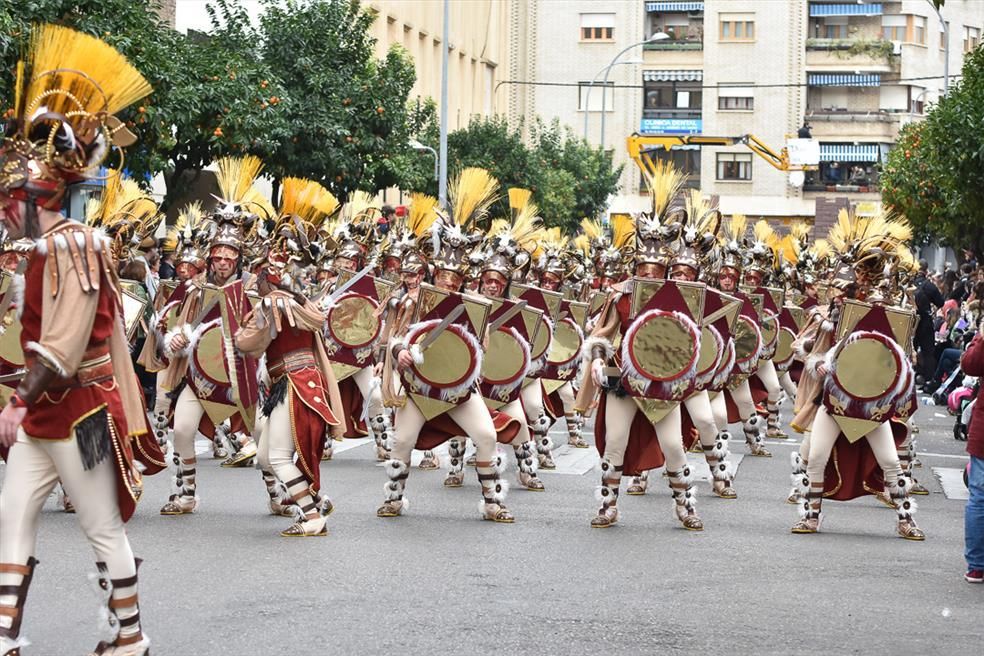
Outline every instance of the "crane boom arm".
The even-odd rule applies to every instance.
[[[815,168],[810,166],[795,166],[790,164],[788,152],[784,146],[778,153],[752,134],[733,137],[723,137],[700,135],[654,134],[648,135],[640,135],[636,133],[627,138],[627,147],[629,155],[643,172],[653,172],[653,162],[648,152],[662,148],[668,151],[674,146],[686,145],[705,146],[721,146],[744,145],[779,171],[807,170]]]

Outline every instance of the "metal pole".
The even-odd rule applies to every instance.
[[[606,69],[602,67],[596,74],[590,83],[587,91],[585,95],[585,112],[583,132],[583,138],[586,142],[588,139],[588,130],[589,104],[591,92],[599,77]],[[629,62],[618,62],[618,64],[626,64]]]
[[[949,63],[950,55],[949,50],[950,46],[949,29],[949,25],[943,18],[940,10],[932,0],[926,0],[937,16],[943,30],[944,36],[944,72],[943,95],[948,95],[949,81]]]
[[[440,111],[440,137],[439,148],[440,152],[439,163],[439,203],[442,208],[447,208],[447,140],[448,132],[447,128],[448,100],[449,54],[449,0],[444,0],[442,52],[442,73]]]
[[[605,104],[608,79],[610,71],[620,57],[633,48],[647,43],[652,39],[648,39],[643,41],[635,43],[625,48],[616,55],[605,69],[605,74],[602,89],[601,128],[600,148],[604,153],[605,133],[605,128],[606,108]]]

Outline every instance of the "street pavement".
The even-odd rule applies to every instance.
[[[698,508],[706,527],[704,533],[685,532],[674,518],[666,480],[654,473],[646,497],[621,496],[622,521],[610,530],[590,529],[597,475],[595,451],[558,449],[558,473],[543,472],[544,494],[514,488],[507,499],[517,523],[507,526],[478,520],[479,484],[471,471],[462,489],[443,489],[443,473],[413,469],[408,483],[409,513],[395,520],[375,517],[386,477],[367,440],[343,444],[332,462],[322,464],[322,481],[336,506],[326,538],[286,539],[277,536],[290,520],[266,515],[266,494],[257,471],[221,469],[207,452],[198,463],[201,512],[189,517],[160,517],[157,511],[168,495],[169,475],[147,478],[145,495],[128,529],[135,553],[145,561],[140,571],[141,612],[154,656],[384,654],[578,655],[617,654],[981,654],[984,619],[984,588],[963,582],[963,489],[959,474],[966,461],[963,443],[952,440],[952,420],[942,408],[922,405],[918,415],[921,467],[915,474],[933,493],[919,499],[918,521],[929,537],[921,544],[894,537],[895,513],[869,497],[846,503],[826,502],[823,532],[809,537],[789,534],[797,509],[784,502],[789,489],[789,455],[799,439],[767,442],[775,458],[741,457],[736,483],[738,500],[713,498],[705,481],[700,482]],[[34,642],[24,656],[83,654],[96,643],[97,606],[85,574],[94,570],[91,554],[73,516],[60,513],[53,497],[44,510],[38,547],[39,566],[28,598],[23,633]],[[556,444],[567,442],[559,424],[552,433]],[[746,447],[735,439],[733,455],[744,456]]]

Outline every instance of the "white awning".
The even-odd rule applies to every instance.
[[[820,143],[820,162],[840,161],[857,162],[875,162],[879,161],[879,144],[860,144]]]
[[[702,81],[703,77],[703,70],[643,70],[643,81],[649,82],[658,81]]]
[[[704,2],[684,1],[648,1],[645,6],[647,12],[691,12],[704,10]]]
[[[868,73],[866,74],[808,74],[808,85],[813,86],[867,87],[875,87],[880,86],[880,74],[876,73]]]
[[[719,97],[740,98],[750,98],[754,97],[754,88],[749,86],[733,86],[721,85],[718,90]]]
[[[882,14],[882,6],[880,3],[860,4],[827,4],[811,3],[809,7],[809,16],[814,17],[839,16],[874,16]]]

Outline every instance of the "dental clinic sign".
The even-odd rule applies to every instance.
[[[702,130],[702,119],[696,118],[692,119],[676,118],[641,118],[640,134],[680,134],[684,135],[697,134],[701,134]]]

